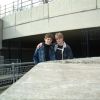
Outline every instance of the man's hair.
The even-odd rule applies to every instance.
[[[54,37],[53,36],[51,33],[47,33],[46,35],[45,33],[45,38],[51,38],[53,40]]]
[[[63,34],[60,32],[59,32],[55,34],[55,38],[64,38]]]

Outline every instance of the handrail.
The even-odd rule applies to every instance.
[[[32,65],[33,64],[34,66],[34,62],[24,62],[22,63],[16,63],[6,64],[0,64],[0,67],[12,66],[14,64],[15,66],[22,65]]]
[[[32,0],[25,0],[27,1],[20,0],[16,0],[18,1],[13,1],[13,2],[3,6],[0,6],[0,16],[1,18],[7,15],[8,13],[9,12],[15,12],[19,10],[23,10],[24,8],[29,6],[32,7],[36,4],[44,4],[44,1],[46,2],[45,3],[48,3],[54,0],[48,0],[48,2],[47,2],[44,0],[34,1]],[[8,11],[8,9],[12,9],[10,10]]]
[[[8,85],[10,85],[7,83],[5,83],[3,82],[7,80],[8,83],[9,80],[10,83],[11,84],[15,82],[17,81],[15,80],[17,80],[22,76],[33,67],[34,67],[35,63],[34,65],[34,62],[24,62],[22,63],[18,63],[4,64],[0,64],[0,77],[1,75],[0,80],[0,86],[5,86],[5,84]]]

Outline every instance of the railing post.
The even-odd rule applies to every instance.
[[[97,3],[98,3],[97,0],[96,1],[96,10],[98,8]]]
[[[31,0],[31,7],[33,7],[33,0]]]
[[[0,6],[0,19],[1,17],[1,4]]]
[[[19,8],[19,0],[17,0],[17,12]]]
[[[15,65],[16,64],[12,63],[12,70],[13,80],[13,84],[15,81]]]
[[[21,11],[22,9],[22,0],[21,1]]]
[[[6,15],[6,4],[5,6],[5,17]]]
[[[14,11],[14,1],[13,3],[13,13]]]

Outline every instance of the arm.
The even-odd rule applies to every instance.
[[[35,64],[39,63],[39,59],[38,55],[39,57],[38,52],[39,48],[36,48],[35,52],[33,56],[33,60]]]
[[[67,48],[68,52],[67,50],[68,54],[68,59],[72,59],[73,58],[73,54],[71,49],[69,45]]]
[[[43,43],[42,42],[37,45],[37,49],[38,49],[43,46]]]

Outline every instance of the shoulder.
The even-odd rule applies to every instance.
[[[71,47],[67,44],[66,47],[69,48]]]
[[[71,49],[70,45],[65,42],[64,43],[65,48],[70,49]]]

